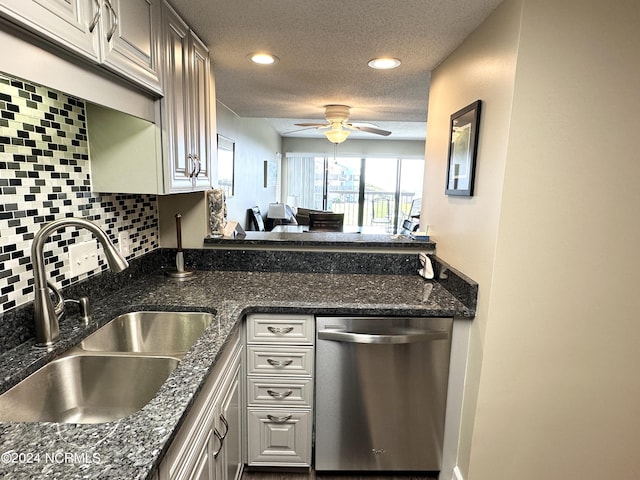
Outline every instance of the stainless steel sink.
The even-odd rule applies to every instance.
[[[10,422],[27,421],[33,422],[42,421],[91,424],[117,420],[138,411],[152,399],[171,372],[175,369],[179,362],[178,358],[150,356],[68,355],[52,361],[0,396],[0,421]]]
[[[90,424],[107,422],[123,418],[138,411],[151,400],[188,350],[215,318],[212,314],[200,312],[132,312],[117,317],[96,331],[67,353],[44,366],[0,396],[0,422],[49,422]]]
[[[215,318],[213,314],[202,312],[148,312],[144,311],[128,313],[115,318],[80,343],[79,348],[86,351],[144,353],[168,354],[182,357],[210,324]]]

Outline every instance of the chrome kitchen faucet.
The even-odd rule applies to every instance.
[[[59,296],[58,306],[54,308],[49,291],[50,285],[46,278],[44,256],[44,247],[46,240],[52,232],[68,226],[73,226],[86,229],[93,233],[102,244],[107,261],[112,271],[119,272],[127,268],[129,264],[112,243],[105,232],[92,222],[80,218],[70,217],[53,221],[46,224],[35,234],[31,250],[31,258],[33,267],[35,296],[34,302],[35,336],[37,346],[49,346],[56,342],[59,337],[59,319],[64,311],[64,302],[59,292],[53,287],[54,293]]]

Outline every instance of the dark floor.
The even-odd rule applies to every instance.
[[[418,476],[409,474],[405,475],[391,474],[387,475],[381,474],[362,474],[358,475],[330,473],[319,473],[312,470],[304,472],[296,473],[291,473],[271,471],[267,472],[258,471],[244,471],[241,480],[438,480],[437,473],[426,476]]]

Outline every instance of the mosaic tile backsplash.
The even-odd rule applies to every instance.
[[[119,232],[126,232],[130,240],[130,258],[138,257],[158,248],[158,210],[156,196],[149,195],[96,194],[91,191],[91,175],[84,102],[59,92],[0,75],[0,319],[5,312],[33,300],[33,280],[30,250],[33,237],[44,223],[60,218],[74,216],[91,220],[105,230],[117,246]],[[90,231],[67,228],[51,235],[45,249],[45,256],[49,278],[59,287],[65,287],[108,268],[102,258],[99,269],[79,276],[71,277],[67,250],[71,244],[94,240]]]

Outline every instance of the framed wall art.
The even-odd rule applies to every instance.
[[[451,115],[450,120],[450,141],[449,145],[446,187],[445,193],[449,195],[464,196],[473,196],[474,191],[475,169],[481,108],[481,100],[477,101]]]

